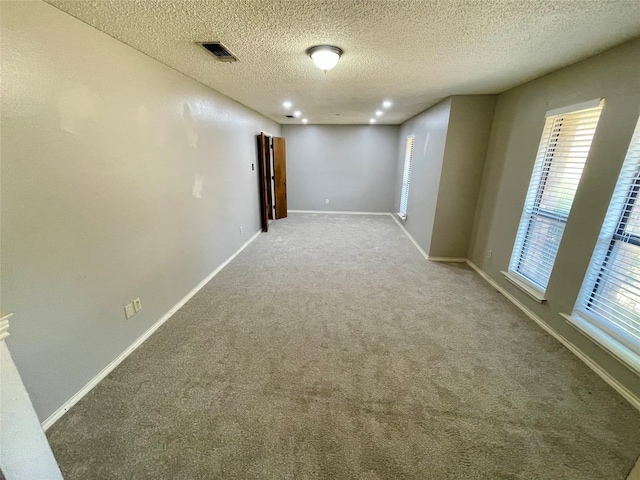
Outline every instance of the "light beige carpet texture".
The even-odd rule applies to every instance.
[[[640,413],[562,346],[465,265],[428,263],[389,216],[295,214],[273,223],[270,232],[259,237],[123,363],[49,430],[48,436],[66,479],[368,479],[489,479],[624,480],[640,452]]]

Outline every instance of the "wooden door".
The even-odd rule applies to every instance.
[[[262,133],[257,136],[258,148],[258,161],[259,179],[260,201],[260,207],[262,228],[266,232],[268,232],[269,222],[269,212],[270,208],[268,184],[268,177],[270,157],[270,149],[269,138]]]
[[[275,218],[278,219],[287,217],[287,202],[286,179],[286,146],[285,139],[280,137],[275,137],[272,139],[273,143],[273,157],[274,165],[275,187]]]

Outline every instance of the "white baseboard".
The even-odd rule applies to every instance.
[[[636,462],[635,466],[633,467],[626,480],[640,480],[640,457],[639,457]]]
[[[221,264],[210,274],[188,293],[131,345],[111,362],[101,371],[67,401],[47,418],[42,424],[42,428],[46,431],[71,408],[87,394],[158,329],[162,325],[186,303],[214,277],[235,258],[252,242],[263,232],[261,230],[257,232],[248,240],[231,256]]]
[[[438,257],[428,256],[428,260],[433,262],[452,263],[464,263],[468,260],[464,257]]]
[[[288,213],[300,213],[323,214],[336,214],[361,215],[393,215],[389,212],[376,212],[354,211],[333,211],[311,210],[288,210]]]
[[[429,260],[429,256],[428,255],[422,248],[414,238],[406,229],[399,219],[398,219],[396,215],[392,215],[392,217],[396,223],[406,235],[418,250],[424,257],[425,259]]]
[[[398,225],[425,258],[426,259],[433,262],[454,263],[463,263],[467,261],[466,257],[438,257],[430,256],[425,252],[414,238],[406,229],[399,218],[398,220],[397,215],[393,214],[392,213],[392,217]]]
[[[543,329],[561,343],[575,355],[615,390],[637,409],[640,410],[640,399],[607,372],[599,365],[572,343],[554,330],[549,325],[496,282],[485,272],[475,265],[474,263],[467,259],[466,263],[472,268],[493,287],[501,293],[531,319]]]

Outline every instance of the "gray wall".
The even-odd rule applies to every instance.
[[[447,136],[447,132],[451,107],[451,97],[406,122],[400,128],[399,140],[396,155],[396,185],[394,199],[394,213],[399,211],[399,207],[407,136],[415,135],[414,149],[405,227],[425,251],[429,253],[438,197],[438,192]]]
[[[313,210],[391,212],[394,199],[396,167],[396,152],[399,128],[395,126],[369,125],[282,125],[282,136],[286,137],[287,151],[287,182],[288,208],[292,210]],[[328,197],[329,203],[324,202]]]
[[[451,97],[451,108],[437,201],[437,205],[431,241],[428,254],[435,257],[466,257],[469,245],[486,156],[497,96],[493,95],[471,95]]]
[[[571,313],[586,271],[640,111],[640,39],[626,44],[501,94],[498,99],[469,254],[473,262],[558,332],[583,351],[639,397],[640,382],[637,376],[565,322],[559,313]],[[547,303],[538,304],[504,279],[499,271],[507,269],[539,143],[547,110],[594,99],[604,97],[605,104],[564,234],[546,293]],[[490,249],[493,257],[487,259]]]
[[[0,426],[0,453],[0,468],[5,479],[12,480],[30,480],[35,479],[62,480],[63,478],[32,404],[4,340],[0,342]]]
[[[257,172],[250,169],[256,158],[256,135],[261,129],[280,134],[279,125],[42,2],[2,2],[2,144],[2,231],[2,310],[14,312],[9,346],[40,419],[44,420],[114,359],[260,228]],[[128,321],[124,319],[123,306],[140,295],[144,309]]]

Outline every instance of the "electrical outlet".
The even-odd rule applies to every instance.
[[[329,204],[329,200],[328,197],[325,201],[326,204]]]
[[[488,250],[487,257],[488,259],[492,258],[492,250]]]
[[[136,313],[142,309],[141,301],[140,298],[136,298],[133,302],[134,308]]]
[[[125,315],[126,319],[130,319],[135,313],[134,307],[133,303],[129,303],[124,307]]]
[[[244,233],[243,232],[243,227],[241,226],[240,225],[239,230],[240,234]]]

